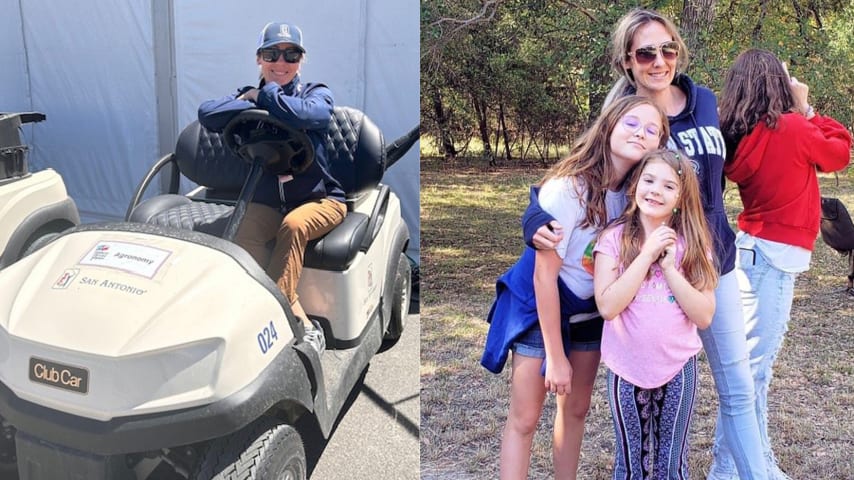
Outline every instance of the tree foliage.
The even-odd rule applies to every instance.
[[[751,47],[767,48],[789,63],[790,73],[809,85],[811,100],[817,111],[826,112],[850,127],[854,124],[854,68],[854,0],[790,0],[785,2],[766,0],[697,0],[634,2],[578,0],[423,0],[421,12],[422,67],[421,77],[422,127],[436,141],[446,158],[466,153],[473,141],[489,162],[521,157],[546,158],[555,146],[566,146],[600,109],[605,96],[615,78],[609,66],[609,40],[614,23],[634,6],[656,9],[674,19],[690,48],[692,61],[688,73],[698,82],[720,93],[726,70],[739,52]]]

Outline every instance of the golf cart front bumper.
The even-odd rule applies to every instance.
[[[222,436],[238,430],[274,407],[290,404],[312,410],[312,390],[304,362],[297,352],[297,348],[311,348],[304,345],[287,347],[248,385],[230,396],[210,404],[177,410],[126,417],[119,417],[104,421],[81,417],[45,407],[19,398],[5,385],[0,382],[0,415],[18,430],[18,437],[24,440],[23,444],[39,443],[36,439],[96,455],[114,455],[155,450],[199,442]]]

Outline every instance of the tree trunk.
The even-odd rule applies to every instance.
[[[764,23],[767,12],[767,0],[759,0],[759,12],[756,18],[756,22],[753,29],[751,36],[754,42],[758,42],[760,40],[761,36],[762,27]]]
[[[509,136],[506,124],[503,102],[499,104],[499,127],[503,135],[504,144],[505,150],[505,156],[508,161],[512,160],[511,146],[510,143]]]
[[[496,164],[497,162],[499,149],[500,135],[500,113],[501,107],[496,113],[497,118],[496,118],[498,126],[495,131],[495,137],[493,150],[495,153]],[[499,101],[499,105],[501,105],[500,100]]]
[[[682,35],[688,47],[689,51],[693,52],[693,58],[698,62],[702,63],[705,56],[705,50],[702,46],[701,35],[704,31],[711,29],[715,16],[715,0],[684,0],[680,29]]]
[[[489,134],[487,122],[487,106],[485,101],[474,96],[473,97],[473,104],[475,108],[480,136],[481,141],[483,145],[483,157],[488,159],[491,166],[495,163],[489,139]]]
[[[445,112],[442,101],[440,91],[437,89],[432,92],[432,101],[440,136],[441,146],[442,151],[446,160],[454,159],[458,154],[454,146],[450,132],[449,119]]]

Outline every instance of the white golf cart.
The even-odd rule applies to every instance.
[[[239,114],[219,136],[193,123],[181,133],[174,153],[159,160],[140,185],[128,211],[127,222],[78,226],[0,272],[0,413],[5,439],[0,477],[28,479],[305,479],[306,453],[295,423],[310,418],[327,437],[351,390],[375,353],[401,335],[409,306],[411,265],[404,254],[410,237],[396,196],[380,181],[385,169],[417,141],[418,128],[387,147],[380,131],[361,111],[336,107],[326,146],[331,167],[347,191],[348,213],[342,225],[309,246],[298,291],[306,312],[324,327],[328,349],[321,355],[303,340],[303,328],[276,285],[244,250],[231,242],[263,168],[277,170],[313,159],[312,147],[304,133],[292,129],[262,111],[252,110]],[[203,186],[186,195],[166,194],[140,202],[149,183],[166,165],[171,167],[172,192],[177,192],[180,174]]]
[[[36,112],[21,113],[0,113],[0,270],[21,258],[30,247],[51,238],[60,232],[80,223],[78,211],[73,201],[68,195],[61,176],[54,170],[48,169],[33,173],[29,172],[27,157],[28,148],[22,140],[21,129],[22,124],[42,122],[46,118],[44,114]]]

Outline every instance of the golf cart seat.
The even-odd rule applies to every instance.
[[[198,231],[221,237],[234,208],[238,195],[250,169],[249,165],[226,147],[221,134],[209,131],[195,121],[180,133],[174,153],[164,157],[153,166],[138,188],[127,215],[127,221]],[[343,272],[352,263],[359,251],[366,251],[379,230],[390,192],[388,186],[379,184],[386,167],[386,151],[381,131],[363,112],[347,107],[335,107],[325,141],[325,148],[331,173],[339,180],[345,192],[348,211],[343,223],[321,238],[308,243],[304,260],[305,267]],[[139,202],[146,188],[157,173],[166,165],[173,165],[168,193]],[[354,211],[354,204],[376,189],[379,196],[371,216]],[[188,195],[178,195],[180,175],[200,186]]]

